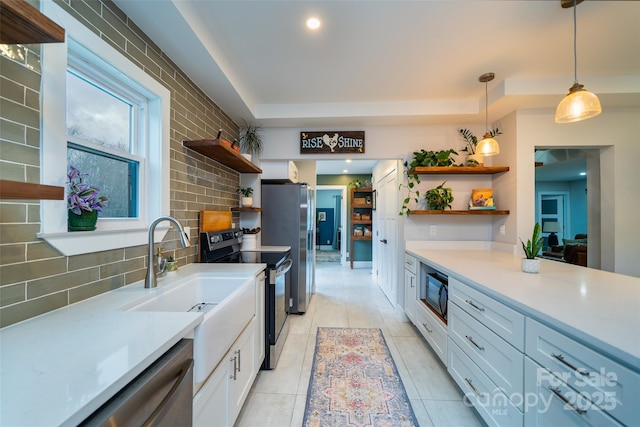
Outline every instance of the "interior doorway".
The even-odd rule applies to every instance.
[[[316,198],[316,262],[337,262],[342,265],[346,265],[346,258],[347,250],[343,233],[347,226],[346,209],[347,211],[346,201],[347,187],[342,185],[317,185]]]

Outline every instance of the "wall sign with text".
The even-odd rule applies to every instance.
[[[300,154],[328,154],[351,153],[365,153],[365,147],[364,131],[332,131],[328,132],[300,132]]]

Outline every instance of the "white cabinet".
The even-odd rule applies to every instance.
[[[557,382],[561,380],[568,388],[565,394],[574,402],[576,396],[586,397],[595,405],[626,425],[640,425],[640,414],[638,407],[640,392],[640,375],[597,352],[534,320],[527,317],[526,355],[539,365],[537,370],[530,369],[527,392],[532,392],[540,387],[541,380]]]
[[[417,301],[415,305],[415,319],[414,324],[424,337],[436,354],[446,366],[447,364],[447,326],[421,301]]]
[[[405,287],[404,292],[404,309],[406,314],[411,321],[415,323],[415,311],[417,296],[417,260],[412,256],[405,254],[405,271],[404,269],[405,276],[404,283]]]
[[[193,425],[205,427],[233,426],[255,379],[264,358],[265,344],[265,317],[264,313],[265,297],[265,277],[263,271],[255,279],[256,293],[255,310],[256,314],[233,343],[201,388],[194,397],[193,404]]]
[[[296,165],[293,161],[262,161],[260,165],[262,169],[262,180],[276,180],[297,183],[299,179],[298,174],[298,169]]]

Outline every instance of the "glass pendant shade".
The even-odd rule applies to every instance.
[[[476,153],[485,156],[489,156],[499,154],[500,150],[498,142],[494,139],[493,139],[489,133],[486,133],[481,141],[479,141],[476,147]]]
[[[584,89],[582,85],[575,83],[569,90],[569,94],[563,98],[557,107],[555,117],[555,122],[560,124],[576,122],[594,117],[600,114],[602,110],[600,102],[597,96],[591,92]]]

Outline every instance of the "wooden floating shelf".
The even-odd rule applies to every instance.
[[[6,180],[0,180],[0,199],[25,199],[48,200],[64,200],[64,187],[38,184]]]
[[[419,166],[411,169],[408,172],[409,175],[420,174],[483,174],[495,174],[509,171],[509,166],[491,166],[487,167],[481,166],[471,166],[457,167],[453,166],[441,167],[423,167]]]
[[[240,173],[262,173],[262,170],[229,146],[221,142],[221,139],[201,139],[203,140],[183,141],[183,146],[191,149],[224,165]]]
[[[64,42],[65,36],[65,30],[34,7],[23,0],[2,0],[0,3],[0,44],[27,44]]]
[[[233,207],[229,209],[231,210],[229,211],[236,212],[261,212],[263,208],[259,207]]]
[[[372,204],[354,204],[353,203],[352,208],[370,209],[374,208]]]
[[[372,236],[354,236],[356,235],[352,236],[353,241],[359,241],[357,240],[364,241],[370,241],[372,240]]]
[[[509,215],[511,211],[507,210],[411,210],[409,215]]]
[[[353,222],[351,223],[355,224],[366,225],[370,225],[372,224],[372,220],[357,220],[355,219],[351,221]]]

